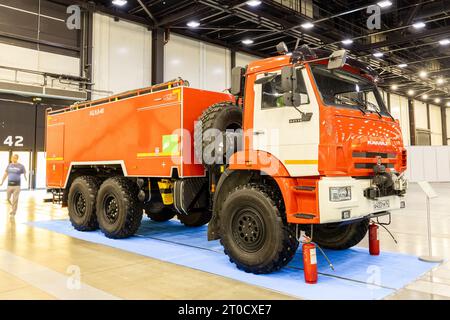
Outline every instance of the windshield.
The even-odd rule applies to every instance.
[[[318,65],[313,65],[311,68],[317,85],[325,104],[330,105],[359,109],[364,113],[374,112],[388,116],[388,112],[379,92],[377,87],[367,79],[341,69],[333,70],[328,70],[326,66]]]

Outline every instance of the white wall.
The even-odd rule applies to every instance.
[[[111,94],[144,87],[151,85],[151,32],[144,27],[139,25],[121,20],[117,22],[112,18],[108,16],[95,13],[94,18],[93,53],[93,79],[95,90],[109,91],[109,94],[94,93],[94,98],[106,96]]]
[[[440,106],[430,105],[430,116],[431,138],[431,144],[436,146],[440,146],[443,145],[442,134],[442,125],[441,114],[441,110]]]
[[[48,72],[78,76],[80,72],[80,59],[77,58],[46,52],[0,43],[0,65],[5,66],[44,72]],[[22,83],[43,85],[43,78],[44,77],[25,73],[18,73],[16,78],[15,72],[2,69],[0,69],[0,79],[4,81],[17,81]],[[55,82],[53,86],[66,89],[67,85]]]
[[[236,55],[236,66],[245,67],[251,62],[256,61],[254,60],[259,60],[262,58],[255,56],[239,52],[237,52]]]
[[[411,146],[407,147],[408,153],[408,165],[407,176],[410,181],[415,182],[419,181],[440,182],[450,182],[450,146]]]
[[[410,132],[409,119],[408,100],[407,98],[396,94],[390,94],[391,104],[391,113],[394,118],[399,120],[400,122],[404,143],[406,145],[410,145]]]
[[[221,47],[211,45],[195,40],[172,34],[170,40],[165,46],[165,65],[164,67],[165,81],[168,81],[180,77],[190,82],[191,87],[215,91],[222,91],[230,87],[231,67],[231,55],[229,50]]]
[[[427,109],[426,104],[420,101],[414,100],[414,112],[416,127],[418,129],[428,129],[428,122]]]
[[[446,111],[446,123],[448,143],[450,146],[450,108],[447,108]]]

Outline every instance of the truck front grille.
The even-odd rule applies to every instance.
[[[374,166],[378,163],[378,158],[381,158],[381,162],[386,168],[393,169],[395,165],[397,158],[397,153],[385,153],[373,152],[359,151],[355,151],[352,153],[354,164],[354,168],[357,169],[373,170]]]

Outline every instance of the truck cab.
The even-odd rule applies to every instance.
[[[228,169],[220,179],[214,203],[214,215],[209,227],[210,239],[223,238],[224,229],[219,227],[221,214],[229,215],[230,208],[226,201],[235,184],[241,185],[246,179],[263,181],[254,183],[254,188],[258,186],[275,201],[281,201],[279,209],[286,224],[294,227],[297,236],[302,229],[318,244],[331,249],[346,249],[360,242],[366,234],[370,219],[390,214],[395,210],[405,208],[404,196],[407,188],[407,182],[403,175],[406,169],[406,151],[404,147],[399,122],[391,116],[377,86],[378,79],[375,72],[358,61],[347,58],[344,51],[328,54],[315,52],[302,46],[292,53],[254,62],[244,68],[235,69],[232,92],[243,104],[243,148],[230,158]],[[240,243],[253,242],[246,228]],[[252,224],[257,223],[257,215],[253,215]]]

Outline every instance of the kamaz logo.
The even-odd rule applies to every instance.
[[[368,141],[368,145],[377,146],[388,146],[388,142],[382,141]]]
[[[89,115],[95,117],[93,116],[98,116],[103,114],[105,113],[105,109],[103,108],[99,109],[93,110],[89,112]]]

